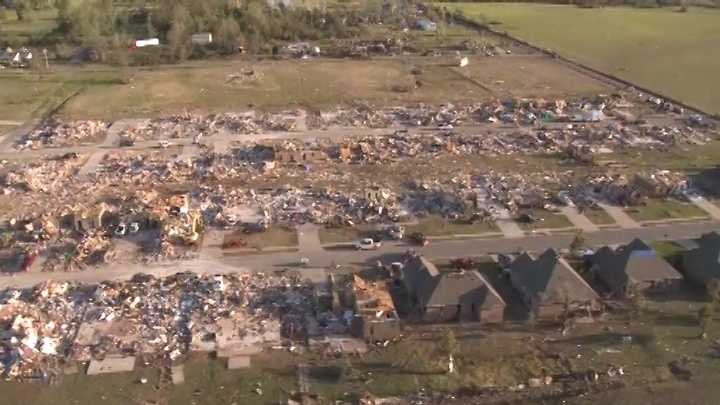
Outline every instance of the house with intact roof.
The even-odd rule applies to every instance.
[[[407,261],[402,271],[403,282],[409,295],[413,311],[419,314],[423,322],[449,322],[462,320],[469,321],[479,321],[485,323],[494,323],[501,322],[506,304],[502,298],[480,273],[474,270],[468,271],[441,273],[433,263],[423,256],[416,256]]]
[[[580,309],[593,311],[599,308],[599,297],[590,285],[553,249],[549,249],[536,258],[528,253],[521,254],[510,264],[509,273],[511,284],[520,294],[526,307],[536,319],[545,320],[553,320],[559,318],[563,313]]]
[[[686,252],[683,257],[683,265],[686,277],[689,281],[707,288],[709,283],[720,279],[720,235],[716,231],[702,235],[697,241],[697,247]]]
[[[649,246],[638,238],[626,245],[613,249],[609,247],[604,247],[598,250],[594,256],[592,270],[596,278],[604,284],[614,296],[626,297],[638,293],[668,291],[676,288],[682,283],[682,275],[671,265],[660,256]]]

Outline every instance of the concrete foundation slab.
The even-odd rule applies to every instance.
[[[134,369],[136,357],[132,356],[127,357],[108,357],[103,360],[93,360],[91,361],[87,371],[87,375],[92,375],[112,373],[127,372],[131,371]]]

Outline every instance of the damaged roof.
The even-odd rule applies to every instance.
[[[714,279],[720,279],[720,235],[716,232],[710,232],[701,236],[697,241],[698,247],[687,252],[684,256],[683,264],[687,275],[690,280],[698,283],[704,285]]]

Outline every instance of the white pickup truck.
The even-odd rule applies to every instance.
[[[381,241],[375,242],[373,239],[369,238],[365,238],[358,241],[355,245],[356,249],[359,250],[374,250],[379,249],[382,245]]]

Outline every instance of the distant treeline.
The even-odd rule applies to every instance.
[[[720,0],[626,0],[442,0],[446,3],[524,3],[547,4],[574,5],[581,7],[623,6],[629,6],[647,8],[669,6],[685,6],[689,5],[715,8],[720,7]]]
[[[348,38],[360,35],[366,22],[415,21],[416,0],[395,0],[392,7],[370,1],[365,7],[329,7],[325,8],[285,7],[281,1],[275,5],[265,0],[83,0],[0,0],[0,4],[15,10],[19,19],[32,20],[32,14],[26,11],[44,8],[56,8],[58,28],[48,34],[31,38],[30,43],[18,44],[4,43],[0,36],[0,46],[18,46],[25,45],[47,47],[61,59],[70,59],[80,48],[93,50],[88,55],[109,63],[141,65],[171,62],[217,54],[231,54],[243,50],[249,53],[276,53],[279,44],[289,41],[311,41],[326,38]],[[162,46],[149,49],[136,49],[128,51],[136,39],[158,38]],[[200,46],[191,43],[191,34],[210,32],[214,39],[210,45]]]

